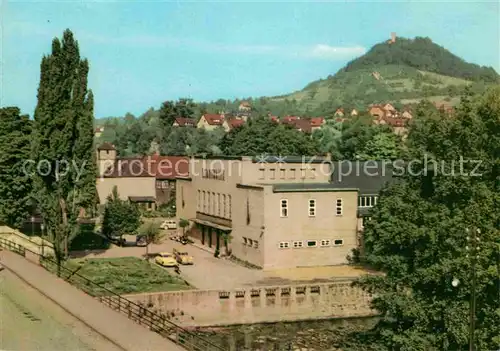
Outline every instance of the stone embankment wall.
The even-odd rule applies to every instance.
[[[199,290],[174,292],[167,292],[127,295],[126,298],[142,304],[151,309],[175,317],[176,321],[186,326],[208,326],[276,322],[331,318],[363,317],[377,315],[376,311],[372,310],[369,305],[371,296],[362,290],[351,286],[351,281],[289,286],[274,286],[238,289],[231,291],[207,290],[203,291]]]
[[[30,237],[24,234],[17,230],[11,228],[7,226],[0,225],[0,237],[20,245],[27,249],[40,255],[49,256],[54,256],[54,251],[53,244],[48,241],[37,236]]]

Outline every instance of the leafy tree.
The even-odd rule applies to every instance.
[[[144,223],[140,226],[138,230],[138,234],[145,237],[146,241],[146,258],[150,257],[149,256],[149,245],[152,243],[156,244],[160,243],[164,235],[162,235],[160,224],[156,221],[149,221]]]
[[[30,144],[31,122],[26,115],[21,116],[19,108],[15,107],[8,107],[4,108],[0,108],[0,221],[14,228],[21,228],[30,212],[31,206],[31,195],[32,185],[25,162],[29,160],[30,156]]]
[[[472,288],[472,253],[465,249],[468,244],[466,228],[477,228],[481,230],[476,266],[477,280],[476,289],[477,299],[474,341],[477,350],[495,350],[500,346],[499,301],[500,273],[499,269],[500,235],[500,184],[498,180],[500,175],[500,88],[496,87],[480,98],[465,95],[454,119],[440,118],[435,109],[430,108],[425,116],[425,105],[419,106],[420,122],[414,124],[408,138],[408,158],[421,161],[408,169],[400,182],[383,191],[364,232],[365,251],[361,258],[364,263],[382,271],[384,275],[365,277],[358,283],[362,288],[374,294],[372,306],[381,312],[382,318],[371,331],[353,338],[362,344],[381,350],[466,350],[468,342],[469,304]],[[451,282],[455,277],[461,283],[454,288]],[[467,161],[459,164],[461,157]],[[431,160],[425,164],[426,157]],[[480,167],[475,169],[479,161]]]
[[[80,58],[78,44],[69,28],[64,33],[62,40],[55,38],[52,43],[52,53],[48,56],[44,56],[41,63],[40,84],[38,90],[38,101],[34,116],[32,152],[33,160],[42,168],[34,175],[34,194],[48,233],[52,239],[59,273],[61,261],[65,257],[69,243],[78,235],[79,229],[77,219],[81,208],[94,208],[96,198],[95,181],[96,171],[93,144],[94,129],[93,131],[93,93],[87,89],[88,61]]]
[[[121,237],[126,234],[132,234],[138,229],[141,224],[141,217],[139,209],[136,205],[124,200],[120,199],[116,185],[111,192],[113,193],[108,196],[104,211],[102,229],[103,234],[109,237]]]

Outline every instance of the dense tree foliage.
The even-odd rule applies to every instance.
[[[407,158],[420,161],[407,169],[400,182],[383,191],[364,232],[365,251],[361,258],[363,262],[385,273],[385,275],[362,278],[360,286],[374,294],[373,307],[382,313],[382,318],[373,330],[354,339],[375,350],[454,350],[467,349],[468,342],[469,304],[472,289],[471,260],[475,255],[466,249],[468,243],[466,228],[481,230],[476,266],[477,280],[476,332],[474,336],[477,350],[497,350],[500,345],[500,255],[500,182],[500,88],[496,87],[477,100],[465,95],[455,118],[444,118],[434,109],[429,109],[424,103],[419,109],[419,118],[413,126],[408,139]],[[456,278],[460,283],[454,288],[451,281]],[[460,165],[460,159],[467,160]],[[361,348],[358,344],[352,350]]]
[[[122,235],[135,233],[141,224],[141,215],[137,206],[127,201],[120,199],[116,186],[112,189],[112,193],[108,197],[105,205],[102,226],[102,233],[108,237],[121,237]]]
[[[485,67],[467,62],[440,46],[432,42],[430,38],[417,37],[413,39],[397,38],[396,43],[380,43],[376,45],[366,54],[350,62],[343,70],[346,71],[351,71],[385,65],[402,65],[409,66],[424,71],[432,72],[448,76],[462,78],[474,81],[482,81],[496,83],[500,77],[492,67]]]
[[[311,138],[309,134],[303,133],[291,127],[273,122],[267,118],[262,117],[251,120],[246,124],[231,131],[223,137],[220,144],[220,148],[223,154],[228,155],[241,156],[246,155],[251,156],[255,156],[263,154],[284,155],[314,155],[318,153],[318,146],[315,139]]]
[[[15,228],[21,228],[24,222],[30,213],[31,207],[31,202],[30,200],[32,183],[28,173],[28,166],[27,162],[30,158],[30,144],[31,122],[26,115],[21,116],[19,108],[15,107],[8,107],[4,108],[0,108],[0,222],[4,223]]]
[[[95,177],[96,177],[95,156],[93,148],[93,93],[87,89],[88,61],[80,58],[78,43],[70,30],[66,30],[61,41],[57,38],[53,39],[51,55],[42,57],[40,82],[38,90],[38,101],[35,112],[32,139],[32,151],[33,159],[40,168],[34,174],[34,196],[48,232],[53,242],[57,261],[59,266],[70,242],[78,233],[77,219],[81,208],[93,208],[96,200]]]
[[[343,159],[350,160],[395,160],[401,156],[402,142],[401,138],[396,135],[391,128],[386,125],[374,125],[372,116],[361,116],[344,122],[341,136],[338,140],[338,145],[337,152]]]

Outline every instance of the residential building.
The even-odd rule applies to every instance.
[[[354,117],[359,115],[359,113],[356,109],[352,109],[352,111],[350,113],[351,116]]]
[[[196,120],[191,118],[176,117],[174,122],[173,125],[175,127],[195,127],[196,125]]]
[[[343,108],[339,108],[335,111],[334,116],[335,117],[344,117],[344,110]]]
[[[245,101],[241,102],[238,108],[238,111],[243,112],[250,112],[251,110],[251,106],[249,102]]]
[[[175,182],[177,177],[182,176],[188,176],[189,168],[188,158],[181,156],[162,156],[156,155],[140,157],[118,157],[114,146],[108,143],[104,143],[97,150],[99,176],[96,181],[96,185],[98,193],[100,204],[104,204],[116,185],[120,199],[138,203],[145,208],[154,209],[159,205],[169,202],[171,198],[175,196]]]
[[[99,138],[102,134],[104,131],[104,127],[98,127],[96,128],[95,128],[94,132],[94,136],[97,138]]]
[[[197,128],[204,128],[207,130],[213,130],[219,127],[222,127],[224,122],[225,117],[224,114],[203,114],[197,124]]]
[[[194,240],[223,254],[227,249],[238,259],[266,269],[312,266],[323,266],[345,264],[348,256],[357,245],[357,217],[358,191],[331,183],[331,163],[329,158],[274,157],[257,158],[245,157],[227,157],[214,159],[204,159],[194,158],[190,160],[190,177],[177,177],[176,192],[177,217],[189,220],[191,224],[188,233]]]
[[[244,124],[245,124],[245,120],[244,119],[236,118],[230,118],[232,119],[225,118],[223,123],[222,126],[226,132],[228,132],[235,128],[240,127]]]
[[[314,117],[310,119],[310,122],[311,132],[314,132],[314,130],[320,129],[326,122],[324,118],[322,117]]]

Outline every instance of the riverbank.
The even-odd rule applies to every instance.
[[[335,319],[326,320],[258,324],[211,328],[198,328],[196,333],[200,335],[208,338],[232,351],[235,350],[262,351],[266,350],[295,351],[316,351],[339,350],[332,345],[340,344],[350,333],[366,331],[371,328],[377,321],[376,317],[361,318]]]

